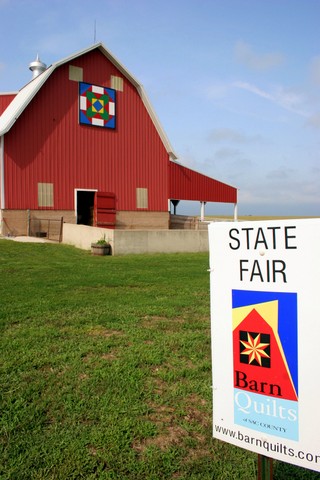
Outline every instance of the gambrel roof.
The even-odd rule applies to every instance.
[[[100,42],[52,64],[46,70],[31,81],[21,89],[0,117],[0,136],[8,132],[16,121],[44,84],[53,72],[62,65],[69,62],[78,57],[97,49],[112,63],[137,90],[148,113],[157,131],[168,154],[172,160],[178,159],[171,145],[149,100],[143,86],[119,61],[104,45]]]

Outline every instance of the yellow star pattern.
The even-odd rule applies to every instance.
[[[247,332],[247,341],[241,341],[242,345],[246,348],[241,353],[241,355],[249,355],[249,365],[255,360],[259,363],[260,367],[262,365],[261,358],[269,358],[269,356],[264,350],[271,344],[267,343],[260,343],[260,334],[257,334],[256,337],[251,336],[249,332]]]

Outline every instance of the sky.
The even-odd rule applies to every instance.
[[[41,60],[48,65],[101,41],[143,86],[180,162],[190,168],[238,188],[238,215],[320,215],[320,47],[319,36],[320,0],[96,0],[92,2],[81,0],[0,0],[0,92],[17,91],[31,80],[28,64],[39,54]],[[205,215],[233,214],[233,206],[208,202]],[[183,214],[200,214],[200,205],[195,202],[182,202],[176,212]]]

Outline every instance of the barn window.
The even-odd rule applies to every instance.
[[[71,65],[69,65],[69,80],[76,81],[78,82],[83,81],[83,70],[82,68]]]
[[[137,208],[146,209],[148,208],[148,189],[146,188],[137,188],[136,190],[136,194]]]
[[[123,91],[123,78],[111,75],[111,88],[112,88],[118,91]]]
[[[38,183],[38,207],[52,207],[54,206],[53,195],[53,184],[51,183]]]

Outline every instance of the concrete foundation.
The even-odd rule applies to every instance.
[[[153,230],[116,230],[106,229],[69,224],[65,223],[63,229],[63,243],[87,250],[91,249],[91,243],[103,238],[110,242],[112,249],[112,255],[139,254],[191,252],[206,252],[209,250],[208,243],[208,234],[207,230],[161,230],[157,231]]]

